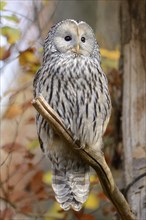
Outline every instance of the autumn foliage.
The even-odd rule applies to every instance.
[[[74,219],[79,220],[88,220],[105,219],[116,211],[103,193],[98,179],[93,171],[91,175],[91,191],[89,197],[82,210],[78,213],[74,211],[64,212],[55,201],[54,194],[51,185],[51,174],[48,159],[44,157],[41,151],[37,137],[35,125],[35,111],[31,105],[31,101],[33,97],[32,92],[32,85],[33,77],[40,65],[42,52],[42,48],[41,44],[39,50],[35,48],[35,45],[32,45],[23,51],[18,49],[15,57],[18,61],[20,67],[18,76],[16,80],[18,84],[13,88],[9,88],[7,92],[4,93],[2,99],[8,96],[10,98],[6,109],[2,116],[1,123],[1,139],[2,137],[0,152],[1,158],[0,167],[1,165],[0,186],[0,201],[1,205],[0,210],[0,219],[6,220],[10,220],[15,218],[19,219],[23,219],[39,217],[45,220],[50,220],[63,219],[70,220]],[[121,125],[119,119],[118,119],[121,114],[121,107],[120,103],[121,99],[121,91],[122,81],[121,76],[118,70],[119,51],[109,51],[102,48],[101,51],[104,71],[106,71],[109,81],[113,105],[113,114],[105,135],[104,141],[105,149],[105,155],[107,162],[115,168],[119,169],[121,165],[122,146],[121,141]],[[17,25],[21,18],[16,14],[10,13],[5,13],[6,2],[0,2],[0,9],[2,13],[2,24],[1,33],[7,43],[3,46],[1,46],[0,60],[3,64],[3,66],[9,65],[14,54],[14,50],[21,39],[21,31]],[[6,21],[11,21],[10,25],[5,25]],[[115,151],[115,145],[119,146]],[[12,22],[17,27],[13,27]],[[11,74],[11,69],[10,71],[6,74]]]

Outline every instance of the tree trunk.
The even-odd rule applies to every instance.
[[[124,82],[123,95],[123,133],[124,155],[125,159],[124,163],[125,167],[125,180],[127,188],[126,192],[127,198],[133,210],[136,214],[138,220],[146,219],[146,0],[121,0],[121,22],[122,44],[123,66],[123,78]]]

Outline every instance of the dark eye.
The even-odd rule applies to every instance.
[[[86,41],[85,37],[81,37],[81,41],[84,43]]]
[[[71,41],[72,40],[71,36],[65,36],[65,38],[63,38],[67,41]]]

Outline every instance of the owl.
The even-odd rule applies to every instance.
[[[99,47],[91,27],[85,21],[76,21],[71,19],[67,19],[58,23],[51,28],[44,43],[44,49],[42,65],[36,74],[33,85],[34,87],[34,98],[41,93],[50,106],[57,112],[65,126],[71,133],[74,141],[79,141],[81,147],[85,148],[87,144],[91,148],[97,151],[102,151],[102,137],[105,131],[111,112],[111,102],[108,89],[108,84],[107,79],[100,65],[100,56]],[[36,117],[37,132],[41,148],[50,161],[52,173],[52,187],[54,191],[56,200],[64,210],[72,209],[78,212],[82,207],[83,203],[87,200],[89,192],[90,180],[90,174],[89,165],[82,159],[78,153],[72,151],[72,147],[62,138],[56,134],[43,117],[38,113]]]

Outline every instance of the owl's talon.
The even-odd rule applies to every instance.
[[[79,141],[80,140],[77,140],[73,143],[78,143],[76,144],[80,147],[76,147],[75,149],[80,150],[85,148],[85,144],[81,145]]]
[[[71,128],[70,124],[68,127],[67,125],[67,130],[70,130],[70,126]]]
[[[81,146],[74,149],[79,150],[85,149],[84,148],[84,146],[80,145]]]

